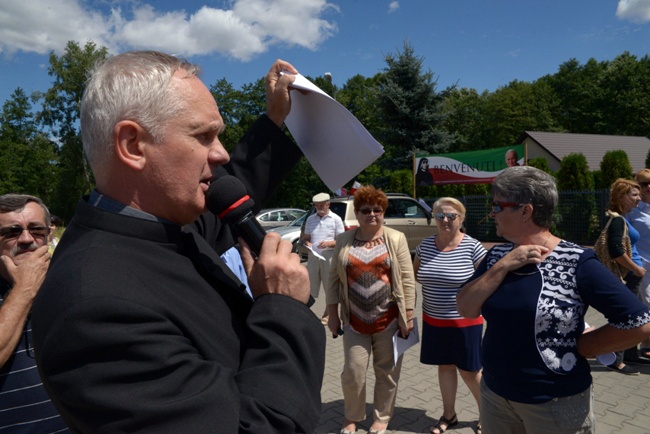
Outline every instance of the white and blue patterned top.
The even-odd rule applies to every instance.
[[[592,382],[588,361],[577,353],[577,339],[584,330],[584,316],[589,306],[593,306],[607,318],[609,325],[621,329],[631,329],[650,322],[648,308],[610,272],[598,261],[593,250],[562,240],[541,264],[524,266],[514,272],[508,273],[499,287],[483,304],[482,313],[487,323],[482,349],[483,377],[490,389],[506,399],[524,403],[541,403],[557,397],[569,396],[585,390]],[[473,277],[478,277],[514,248],[512,243],[492,247]]]

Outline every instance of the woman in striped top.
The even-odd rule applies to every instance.
[[[457,424],[458,420],[455,410],[455,401],[457,389],[457,369],[478,404],[480,393],[481,365],[479,356],[483,323],[482,317],[468,320],[460,316],[456,309],[456,295],[459,287],[469,279],[487,252],[481,243],[463,232],[463,224],[466,210],[461,202],[453,198],[446,197],[438,200],[433,204],[433,210],[438,228],[438,234],[423,240],[416,250],[414,265],[417,281],[422,284],[423,302],[423,325],[420,361],[425,364],[438,365],[438,374],[443,404],[443,414],[436,425],[431,427],[431,433],[438,434]],[[476,429],[480,434],[480,422]]]

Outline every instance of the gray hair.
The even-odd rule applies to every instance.
[[[559,198],[554,178],[546,172],[530,166],[518,166],[508,168],[502,171],[494,180],[491,191],[493,196],[498,196],[503,197],[505,201],[514,202],[524,204],[533,204],[533,209],[532,220],[537,225],[544,228],[550,228],[552,221],[552,216],[554,211],[557,206]]]
[[[94,171],[108,159],[113,143],[113,130],[115,125],[122,120],[131,120],[137,123],[151,134],[155,142],[159,143],[164,139],[162,132],[165,123],[186,108],[170,85],[173,75],[179,70],[187,71],[187,77],[199,74],[199,67],[180,58],[156,51],[131,51],[111,57],[96,65],[86,86],[81,103],[80,124],[85,153]]]
[[[32,202],[38,204],[44,212],[45,226],[49,227],[50,219],[50,214],[48,209],[42,200],[38,197],[24,194],[5,194],[0,196],[0,213],[18,212],[23,210],[28,203]]]

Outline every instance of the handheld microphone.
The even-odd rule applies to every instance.
[[[267,232],[261,226],[253,214],[252,209],[254,202],[247,193],[246,188],[240,180],[230,174],[219,178],[212,182],[206,194],[207,207],[212,212],[221,220],[226,224],[232,225],[249,246],[255,255],[259,256],[263,240]]]
[[[207,208],[226,224],[232,225],[249,246],[255,255],[259,257],[262,245],[266,232],[261,226],[253,214],[252,209],[254,202],[247,193],[246,188],[238,178],[230,175],[226,175],[218,178],[211,183],[206,194]],[[307,306],[310,307],[314,304],[315,300],[310,294]]]

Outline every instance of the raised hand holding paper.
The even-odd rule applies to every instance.
[[[294,83],[290,86],[305,92],[291,92],[292,108],[285,122],[292,135],[316,172],[331,191],[336,191],[367,167],[383,154],[383,147],[376,141],[359,121],[343,106],[301,75],[297,74]]]

